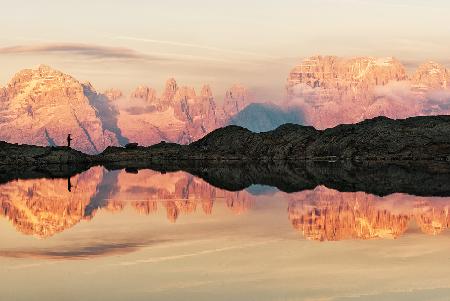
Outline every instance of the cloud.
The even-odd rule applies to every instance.
[[[152,39],[136,37],[118,36],[113,39],[124,40],[135,41],[142,42],[167,45],[185,48],[190,48],[199,49],[217,52],[224,53],[249,56],[270,59],[279,59],[279,57],[259,53],[243,51],[227,49],[216,47],[204,45],[180,42],[163,40]]]
[[[129,266],[142,264],[157,263],[176,260],[188,258],[193,257],[202,256],[217,253],[245,249],[257,247],[263,245],[279,242],[282,239],[272,239],[270,240],[262,241],[245,244],[235,245],[228,246],[220,248],[207,249],[196,252],[190,253],[186,253],[175,255],[164,256],[158,257],[154,257],[146,259],[141,259],[133,261],[129,261],[119,262],[114,265]]]
[[[374,90],[374,94],[376,98],[386,98],[391,102],[387,103],[392,107],[402,107],[401,111],[402,113],[401,117],[406,117],[418,115],[448,114],[450,107],[450,90],[444,89],[439,89],[431,90],[423,94],[415,94],[410,82],[405,81],[403,82],[391,82],[384,86],[377,86]]]
[[[121,47],[114,47],[73,43],[59,43],[55,44],[47,44],[25,45],[19,45],[0,48],[0,54],[11,54],[15,55],[26,54],[64,54],[84,56],[96,59],[110,59],[133,60],[166,60],[161,56],[154,56],[139,52],[129,48]]]
[[[427,93],[426,97],[428,106],[425,112],[428,113],[449,114],[448,113],[450,109],[450,90],[435,90],[437,91],[432,91],[428,93]]]
[[[85,58],[101,60],[112,60],[133,61],[144,62],[175,63],[180,64],[184,63],[191,64],[195,64],[198,69],[198,62],[204,63],[217,64],[221,66],[225,66],[234,60],[221,57],[212,57],[191,55],[183,53],[157,52],[142,52],[126,47],[115,47],[95,45],[79,43],[48,43],[44,44],[22,45],[17,45],[0,48],[0,55],[42,55],[55,54],[73,56],[79,56]],[[256,63],[248,60],[241,60],[240,65],[251,65]]]
[[[84,259],[96,257],[119,255],[127,254],[136,251],[141,248],[166,242],[165,240],[152,240],[140,243],[136,242],[127,242],[105,243],[72,248],[68,247],[59,249],[55,248],[49,249],[25,250],[0,250],[0,257],[13,258],[23,258],[56,259]]]
[[[157,110],[155,106],[132,106],[124,109],[128,114],[133,115],[140,115],[148,113],[151,113]]]
[[[408,69],[412,71],[414,71],[421,65],[429,61],[430,61],[430,59],[420,58],[411,58],[409,59],[401,59],[402,64],[404,65],[406,69]],[[439,57],[436,58],[432,60],[435,61],[447,67],[450,67],[450,60],[445,58]]]
[[[387,84],[382,86],[374,86],[374,97],[384,97],[388,98],[392,100],[401,101],[408,101],[412,102],[417,100],[412,90],[411,83],[407,81],[392,81]]]

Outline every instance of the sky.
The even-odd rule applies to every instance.
[[[433,60],[450,66],[450,28],[446,19],[450,14],[450,2],[442,0],[407,0],[317,0],[313,1],[289,0],[268,1],[244,0],[213,1],[197,0],[186,1],[176,0],[154,1],[132,0],[125,1],[103,0],[58,1],[54,0],[26,1],[22,0],[10,1],[0,0],[2,9],[0,20],[0,86],[6,85],[11,77],[21,69],[46,64],[72,75],[81,81],[89,81],[99,90],[115,87],[128,92],[141,83],[161,90],[167,77],[175,77],[180,85],[189,85],[199,89],[203,83],[211,84],[214,94],[221,96],[230,85],[237,83],[245,85],[259,98],[270,101],[282,97],[288,72],[304,58],[312,55],[365,56],[395,56],[412,69],[422,61]]]

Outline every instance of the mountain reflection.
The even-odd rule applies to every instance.
[[[8,218],[14,225],[19,232],[43,238],[49,237],[72,227],[82,220],[91,220],[99,209],[111,212],[119,212],[123,210],[128,202],[140,214],[150,215],[159,209],[165,209],[168,221],[175,223],[178,217],[183,214],[194,213],[199,206],[205,214],[212,214],[214,201],[223,199],[234,214],[243,213],[250,208],[253,201],[250,194],[244,191],[240,192],[230,192],[213,187],[202,180],[183,172],[162,174],[158,172],[147,170],[141,171],[137,174],[131,174],[124,171],[116,171],[108,172],[101,167],[95,167],[86,172],[71,178],[69,187],[66,179],[42,179],[20,180],[0,185],[0,214]]]
[[[175,223],[180,216],[200,211],[207,215],[214,214],[214,202],[224,202],[233,214],[239,214],[249,211],[260,198],[269,198],[273,201],[286,201],[288,218],[294,228],[302,233],[305,238],[320,241],[355,239],[397,238],[403,235],[414,222],[424,234],[437,235],[449,227],[450,221],[449,211],[450,198],[442,197],[420,197],[404,194],[392,194],[384,197],[380,197],[362,192],[340,192],[320,185],[314,189],[289,194],[265,187],[253,187],[235,193],[214,187],[203,180],[185,172],[164,173],[148,170],[141,170],[137,174],[124,171],[108,171],[101,167],[96,167],[69,179],[35,179],[19,180],[0,185],[0,214],[6,217],[20,233],[45,238],[49,237],[72,227],[81,221],[93,219],[98,211],[121,212],[128,205],[138,214],[150,215],[164,209],[168,221]]]
[[[444,230],[448,228],[450,223],[449,207],[450,203],[450,198],[428,197],[419,197],[402,194],[394,194],[383,197],[379,197],[361,192],[339,192],[322,186],[310,191],[297,193],[289,203],[288,210],[288,216],[294,228],[302,232],[307,239],[324,241],[326,240],[362,239],[385,238],[395,239],[402,235],[413,221],[417,223],[423,233],[434,235],[440,234]]]
[[[71,188],[72,192],[68,190],[68,183],[67,179],[34,179],[13,181],[0,186],[0,206],[1,210],[0,214],[8,218],[14,225],[19,232],[26,234],[31,234],[43,238],[48,237],[72,227],[84,218],[84,210],[96,192],[98,184],[101,182],[104,174],[103,168],[97,167],[71,178]]]

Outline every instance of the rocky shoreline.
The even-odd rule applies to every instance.
[[[125,165],[157,163],[188,160],[203,161],[241,161],[245,162],[300,161],[350,161],[354,162],[425,161],[450,161],[450,116],[424,116],[398,120],[394,120],[384,117],[379,117],[354,124],[342,125],[324,130],[317,130],[309,126],[286,124],[272,131],[259,133],[255,133],[238,126],[229,126],[215,130],[201,139],[188,145],[183,145],[162,142],[148,147],[136,146],[128,148],[122,147],[108,147],[101,154],[89,155],[67,147],[46,147],[12,144],[0,141],[0,165],[31,166],[44,166],[50,164],[64,164],[101,165],[115,163]]]

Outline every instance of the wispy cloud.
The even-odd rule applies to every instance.
[[[118,36],[113,39],[122,40],[135,41],[142,42],[167,45],[186,48],[192,48],[205,50],[217,52],[221,53],[225,53],[237,55],[241,55],[255,57],[259,58],[274,59],[279,59],[279,57],[269,55],[260,53],[243,51],[222,48],[205,45],[188,43],[172,41],[152,39],[135,37],[123,36]]]
[[[280,241],[282,239],[270,239],[272,240],[261,241],[240,245],[229,246],[220,248],[216,248],[203,250],[197,252],[180,254],[176,255],[157,257],[151,258],[132,261],[119,262],[113,265],[125,266],[129,266],[141,264],[156,263],[182,259],[187,258],[212,254],[222,252],[245,249],[255,247]]]
[[[0,250],[0,257],[13,258],[26,258],[63,260],[78,259],[89,259],[89,258],[106,256],[119,255],[130,253],[135,251],[145,246],[145,247],[157,245],[161,243],[167,242],[167,240],[151,240],[143,242],[123,242],[99,244],[94,245],[82,246],[74,248],[67,247],[62,249],[48,249],[26,250]]]
[[[158,56],[154,56],[139,52],[129,48],[119,47],[112,47],[95,45],[72,43],[52,43],[50,44],[20,45],[0,48],[0,54],[63,54],[78,55],[98,59],[113,59],[136,60],[164,60],[165,58]]]
[[[46,43],[44,44],[22,45],[17,45],[0,48],[0,55],[38,55],[55,54],[86,57],[92,59],[111,59],[129,61],[159,62],[172,63],[176,62],[193,63],[204,62],[220,64],[229,63],[234,60],[217,57],[198,56],[181,53],[157,52],[144,53],[130,48],[122,47],[113,47],[87,44],[71,43]],[[246,62],[249,64],[252,62]]]

